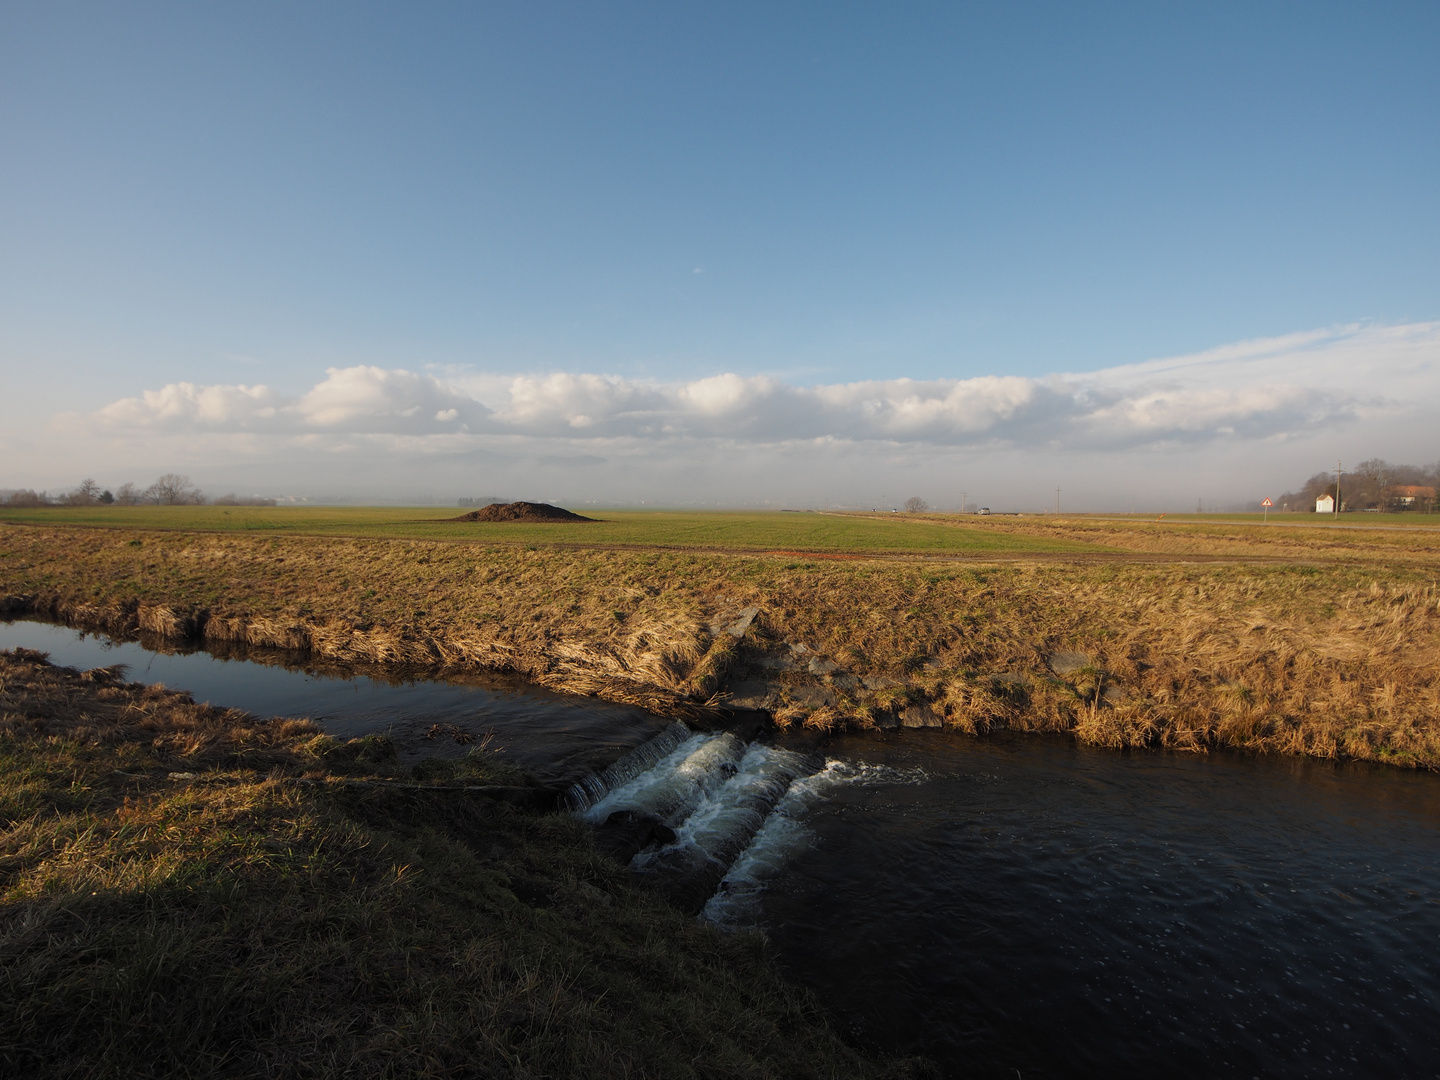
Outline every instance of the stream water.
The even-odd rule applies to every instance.
[[[0,649],[23,647],[48,652],[53,663],[85,669],[124,663],[130,680],[188,690],[199,701],[246,710],[260,716],[310,717],[338,738],[384,733],[394,739],[403,756],[459,756],[492,732],[491,748],[499,748],[549,784],[564,784],[602,767],[664,729],[668,721],[639,709],[554,693],[521,681],[497,676],[444,680],[382,677],[340,672],[308,663],[283,650],[234,650],[220,657],[197,647],[151,649],[136,641],[118,641],[45,622],[22,620],[0,623]],[[426,734],[435,723],[454,726],[473,742],[456,743],[450,734],[427,740]]]
[[[773,929],[782,962],[818,992],[854,1037],[888,1049],[924,1053],[960,1071],[992,1076],[1416,1077],[1440,1073],[1440,778],[1379,767],[1221,755],[1119,754],[1047,739],[975,740],[917,731],[892,740],[840,739],[826,752],[878,780],[836,785],[803,818],[810,838],[768,882],[757,920]]]
[[[883,737],[747,742],[730,732],[698,732],[644,713],[500,682],[391,684],[195,653],[164,655],[38,623],[0,624],[0,647],[44,648],[56,662],[85,667],[128,662],[132,678],[189,688],[197,698],[266,714],[311,715],[339,734],[445,722],[495,732],[515,758],[570,788],[573,809],[598,825],[617,810],[643,814],[673,829],[674,840],[636,856],[636,873],[682,893],[714,923],[766,928],[792,978],[813,988],[852,1039],[880,1050],[927,1055],[949,1076],[1440,1077],[1440,777],[1388,768],[1230,755],[1119,754],[1041,738],[981,740],[910,730]]]

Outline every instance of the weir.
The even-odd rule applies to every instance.
[[[797,828],[766,828],[796,783],[819,772],[823,763],[805,754],[745,741],[732,732],[694,733],[678,722],[601,773],[575,783],[566,794],[566,800],[581,819],[599,827],[612,820],[655,822],[664,840],[644,847],[630,860],[630,867],[677,903],[699,913],[726,885],[732,867],[758,867],[777,857],[776,844],[801,837]],[[763,832],[768,855],[746,858]],[[730,909],[728,905],[713,905],[713,922]],[[804,800],[791,800],[790,811],[800,807]]]
[[[573,811],[580,813],[587,811],[612,790],[651,768],[693,735],[681,721],[675,721],[661,733],[622,757],[598,774],[590,774],[570,786],[563,795],[564,802]]]

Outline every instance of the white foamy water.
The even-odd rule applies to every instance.
[[[634,865],[640,869],[713,863],[722,872],[762,826],[767,816],[785,795],[795,779],[815,768],[804,755],[753,743],[746,749],[733,774],[715,789],[705,792],[690,814],[676,829],[676,840],[666,847],[638,855]]]
[[[719,787],[737,771],[746,745],[732,733],[694,735],[683,742],[651,768],[614,788],[583,812],[584,819],[593,823],[603,822],[611,813],[621,810],[632,811],[657,818],[673,828],[683,822],[707,794]]]
[[[883,785],[921,783],[927,776],[921,769],[899,769],[831,760],[815,773],[794,780],[735,860],[700,914],[704,920],[722,926],[738,926],[752,921],[757,913],[760,895],[770,881],[779,876],[796,856],[814,843],[815,837],[803,820],[809,809],[843,784]]]
[[[674,897],[693,897],[696,903],[709,897],[702,916],[715,923],[736,924],[750,916],[759,893],[813,839],[802,821],[810,807],[840,785],[920,782],[924,773],[832,760],[823,763],[801,752],[755,743],[747,745],[732,733],[692,733],[679,722],[600,774],[589,777],[573,786],[567,797],[582,819],[598,825],[615,812],[626,811],[657,819],[676,832],[673,842],[638,853],[630,864],[635,871],[653,876]]]
[[[587,811],[615,788],[652,769],[693,735],[683,722],[675,721],[665,730],[620,759],[598,774],[591,774],[574,783],[565,794],[565,800],[572,810],[579,812]]]

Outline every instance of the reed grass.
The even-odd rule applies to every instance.
[[[527,811],[456,786],[416,783],[379,744],[335,744],[306,721],[271,720],[196,704],[185,694],[127,683],[114,668],[82,673],[50,666],[40,654],[17,650],[0,656],[0,1072],[18,1077],[791,1077],[912,1076],[916,1063],[876,1064],[843,1045],[811,1001],[776,976],[758,936],[719,934],[632,888],[623,869],[598,855],[585,828],[567,815]],[[470,764],[471,779],[511,779],[480,754]]]

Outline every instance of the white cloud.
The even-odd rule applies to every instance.
[[[482,422],[489,410],[466,394],[447,385],[432,376],[368,366],[327,369],[327,378],[301,397],[293,408],[296,416],[306,427],[354,433],[391,432],[417,433],[454,431],[459,423]]]
[[[282,400],[273,390],[264,386],[223,385],[201,386],[182,382],[168,385],[159,390],[145,390],[141,397],[121,399],[101,409],[95,417],[103,425],[118,429],[195,426],[219,430],[241,429],[271,422],[276,416]]]
[[[771,492],[801,502],[805,493],[906,475],[960,483],[981,462],[1008,469],[1017,492],[1030,475],[1057,477],[1082,463],[1116,490],[1166,486],[1170,478],[1194,475],[1208,485],[1251,485],[1258,461],[1307,475],[1340,452],[1428,461],[1440,452],[1440,323],[1384,327],[1352,326],[1233,344],[1205,352],[1085,373],[924,380],[894,379],[810,386],[729,373],[673,384],[589,373],[505,376],[492,372],[444,371],[444,377],[370,366],[332,368],[308,391],[289,398],[266,386],[173,384],[114,402],[69,430],[97,432],[115,446],[167,466],[181,450],[192,461],[205,455],[236,469],[274,457],[295,475],[350,469],[355,489],[384,474],[380,464],[427,461],[426,469],[468,476],[465,463],[484,461],[514,477],[552,477],[607,497],[682,498],[695,492]],[[510,490],[498,479],[480,487]]]
[[[419,434],[460,430],[467,424],[482,422],[489,410],[469,396],[428,375],[368,366],[327,369],[327,377],[298,398],[286,398],[266,386],[173,384],[112,403],[94,414],[99,425],[114,431],[157,429],[222,432],[261,431],[283,434],[328,432],[355,434],[389,432]]]
[[[1042,379],[1008,376],[929,380],[893,379],[797,388],[767,376],[718,375],[684,383],[645,382],[583,372],[480,380],[489,403],[430,375],[366,366],[329,369],[325,379],[297,399],[284,399],[268,387],[172,385],[113,403],[96,415],[110,429],[179,428],[220,431],[267,430],[279,433],[511,434],[532,437],[658,440],[724,438],[766,443],[822,438],[966,446],[1120,448],[1235,437],[1281,439],[1362,416],[1401,415],[1416,405],[1410,382],[1435,389],[1440,372],[1425,365],[1440,358],[1440,324],[1404,327],[1348,328],[1236,345],[1193,356]]]

